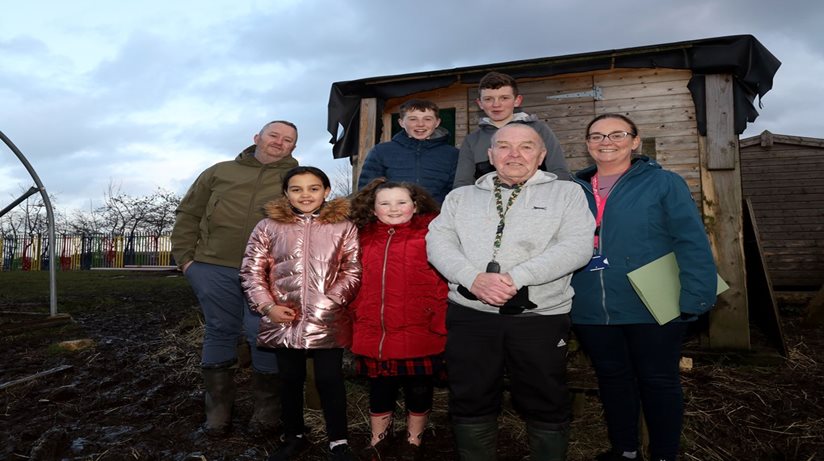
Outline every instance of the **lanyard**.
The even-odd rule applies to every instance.
[[[596,214],[595,218],[596,226],[594,238],[594,247],[597,251],[599,247],[599,239],[602,221],[606,203],[608,196],[602,198],[598,190],[598,177],[596,172],[591,179],[592,191],[594,198],[596,209]]]
[[[493,249],[492,261],[496,261],[496,256],[501,245],[502,235],[505,225],[505,217],[521,190],[521,184],[517,184],[512,188],[512,192],[509,197],[505,209],[503,205],[502,194],[501,190],[503,186],[497,176],[494,179],[494,193],[496,201],[496,207],[499,218],[499,222],[496,231]]]

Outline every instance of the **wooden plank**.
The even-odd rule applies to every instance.
[[[595,101],[594,103],[596,111],[601,113],[605,112],[634,113],[646,111],[652,111],[666,109],[679,109],[688,110],[694,119],[694,104],[690,95],[685,94],[681,95],[651,95],[633,98],[623,98]]]
[[[733,90],[732,77],[728,75],[713,74],[705,77],[706,102],[707,150],[707,168],[711,170],[718,170],[722,169],[733,170],[737,167],[737,136],[730,137],[729,133],[734,133],[734,123],[732,97]]]
[[[710,313],[709,346],[715,349],[751,349],[750,338],[747,287],[743,243],[742,200],[740,169],[710,169],[709,158],[719,154],[718,149],[738,140],[733,129],[732,91],[725,91],[719,94],[707,95],[707,112],[717,112],[725,117],[724,122],[718,121],[717,125],[727,127],[726,131],[716,129],[708,130],[707,137],[699,137],[699,153],[701,173],[702,195],[701,200],[704,220],[720,275],[730,284],[730,289],[720,295],[716,306]]]
[[[377,116],[377,102],[376,98],[363,98],[361,101],[360,114],[358,154],[353,162],[352,181],[353,179],[352,192],[357,191],[357,186],[360,173],[367,154],[372,147],[376,144]]]
[[[824,194],[814,193],[805,194],[804,200],[798,200],[798,194],[783,194],[779,192],[791,192],[789,191],[774,191],[774,194],[763,196],[751,196],[758,205],[776,202],[780,202],[788,204],[794,203],[796,204],[808,206],[818,207],[821,200],[824,200]]]
[[[759,212],[767,210],[783,209],[790,210],[795,210],[808,209],[811,205],[807,202],[788,202],[782,203],[768,202],[762,201],[759,197],[758,200],[754,200],[754,204],[755,204]]]
[[[524,96],[524,100],[543,101],[547,101],[545,96],[592,90],[593,78],[591,74],[565,74],[567,75],[548,78],[541,78],[534,80],[519,80],[518,85],[519,93]]]
[[[807,202],[812,206],[811,211],[817,212],[817,214],[824,214],[824,209],[812,200],[808,199],[806,194],[816,195],[824,193],[824,186],[820,186],[788,187],[776,187],[776,185],[768,182],[751,182],[744,185],[744,193],[749,196],[753,196],[754,200],[758,200],[760,196],[772,194],[776,194],[793,195],[794,191],[794,201],[801,202]]]
[[[28,376],[10,381],[0,384],[0,390],[1,390],[20,384],[41,378],[47,376],[68,370],[73,368],[73,365],[62,365],[57,367],[47,370]]]
[[[776,150],[758,151],[747,152],[746,156],[742,156],[742,161],[755,162],[766,160],[779,159],[796,160],[809,159],[817,161],[822,161],[822,156],[824,156],[824,151],[816,149],[807,149],[805,150],[799,149]]]
[[[759,325],[771,343],[783,357],[788,357],[788,351],[781,323],[772,283],[767,274],[767,266],[764,260],[757,224],[753,213],[752,204],[746,200],[743,208],[744,214],[744,238],[749,306],[749,313],[755,323]]]
[[[672,82],[655,82],[647,84],[630,85],[611,87],[602,87],[603,100],[636,98],[652,96],[672,95],[679,95],[690,94],[687,85],[687,81],[679,81]]]
[[[824,166],[824,151],[820,156],[774,156],[756,159],[742,159],[742,167],[749,168],[770,167],[774,169],[779,168],[785,168],[798,169],[798,165],[820,165]]]
[[[811,208],[807,208],[796,210],[764,210],[756,208],[755,212],[760,222],[764,219],[786,219],[809,218],[824,219],[824,211]],[[754,200],[754,206],[756,203]]]
[[[606,87],[620,86],[666,82],[681,81],[686,82],[692,77],[692,71],[688,70],[661,68],[643,68],[641,69],[614,69],[605,73],[595,72],[594,77],[596,85]]]
[[[778,183],[782,181],[805,180],[811,180],[824,179],[824,169],[817,168],[815,164],[812,164],[807,171],[789,171],[783,170],[779,171],[773,170],[769,172],[769,176],[759,177],[752,177],[752,173],[748,179],[748,181],[765,181]],[[795,182],[791,185],[798,187],[802,187],[806,185],[802,182]],[[778,184],[781,186],[787,186],[790,184]]]
[[[4,336],[10,336],[24,333],[35,330],[60,326],[74,322],[73,318],[68,314],[55,314],[57,315],[39,318],[30,321],[5,323],[0,326],[0,332]]]

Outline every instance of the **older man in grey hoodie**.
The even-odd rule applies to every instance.
[[[446,358],[449,368],[450,399],[449,408],[461,460],[494,460],[505,370],[509,372],[513,405],[527,424],[531,459],[565,460],[571,411],[566,380],[566,354],[570,323],[568,316],[573,291],[569,284],[572,272],[586,264],[591,257],[595,224],[582,190],[570,182],[558,180],[557,175],[538,170],[547,153],[540,135],[528,125],[512,124],[499,129],[493,137],[488,156],[496,171],[480,177],[474,185],[457,188],[447,196],[440,215],[431,224],[426,243],[429,261],[450,281]]]

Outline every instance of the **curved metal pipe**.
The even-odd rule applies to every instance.
[[[40,194],[46,208],[48,224],[49,240],[49,276],[50,298],[50,315],[54,317],[57,313],[56,288],[56,251],[55,253],[56,240],[55,223],[53,209],[48,195],[39,177],[24,155],[4,133],[0,130],[0,138],[11,150],[18,158],[27,170],[32,178]],[[21,201],[33,193],[30,188],[30,193],[19,200]],[[20,203],[19,201],[13,205],[15,206]],[[4,212],[9,208],[7,207]]]

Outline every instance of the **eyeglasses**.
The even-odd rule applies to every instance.
[[[631,132],[623,131],[617,131],[607,134],[597,133],[591,133],[586,136],[587,142],[594,143],[600,143],[606,138],[614,142],[618,142],[623,140],[630,136],[636,136],[636,134]]]

